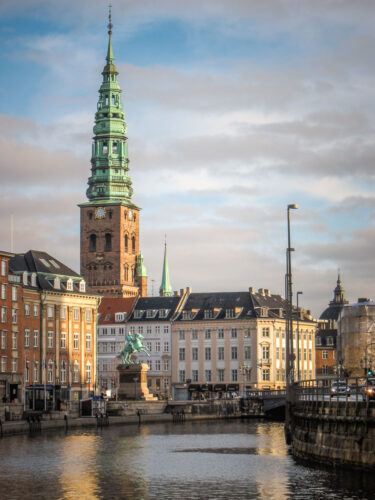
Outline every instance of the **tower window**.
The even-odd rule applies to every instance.
[[[133,235],[132,240],[132,253],[135,253],[135,238]]]
[[[113,143],[112,152],[115,154],[117,154],[118,151],[117,150],[118,144],[117,143]]]
[[[105,251],[108,252],[112,250],[112,235],[108,233],[106,233],[105,236]]]
[[[112,105],[115,105],[115,97],[116,96],[112,95]]]
[[[125,252],[128,252],[128,235],[125,235],[124,240],[125,248]]]
[[[109,219],[112,219],[112,211],[109,211],[108,213]]]
[[[129,277],[129,268],[127,264],[124,269],[124,277],[125,281],[128,281]]]
[[[90,212],[88,214],[89,219],[92,220],[93,216],[93,214],[94,213]]]
[[[108,105],[109,103],[109,98],[107,94],[105,97],[105,105]]]
[[[96,250],[96,240],[97,238],[95,234],[91,234],[89,238],[89,251],[91,252],[95,252]]]
[[[103,154],[107,154],[108,150],[108,145],[107,143],[103,143],[103,148],[102,150]]]

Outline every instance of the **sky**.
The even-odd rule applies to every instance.
[[[300,304],[318,317],[332,299],[339,269],[348,301],[354,302],[360,297],[375,298],[374,248],[375,244],[375,140],[375,50],[375,3],[371,0],[189,0],[112,0],[113,48],[125,108],[134,203],[141,207],[141,247],[149,277],[149,293],[157,294],[161,281],[164,239],[167,234],[169,269],[174,290],[191,286],[194,291],[243,291],[251,287],[268,289],[284,296],[285,257],[287,244],[287,204],[298,203],[299,209],[291,211],[294,291],[301,291]],[[14,252],[44,250],[79,272],[79,203],[85,202],[95,112],[107,48],[108,1],[100,0],[0,0],[0,14],[0,249],[10,251],[10,222],[12,218]]]

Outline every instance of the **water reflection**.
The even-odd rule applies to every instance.
[[[373,499],[374,481],[370,474],[342,473],[295,462],[290,456],[284,443],[283,426],[277,423],[250,421],[245,422],[235,421],[174,424],[159,424],[148,426],[118,426],[90,432],[48,433],[35,437],[21,436],[1,439],[0,444],[0,500],[34,498],[51,500],[94,499],[184,499],[275,499],[279,500],[300,499]]]

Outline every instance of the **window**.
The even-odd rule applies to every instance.
[[[47,375],[47,379],[48,383],[52,383],[53,381],[53,362],[51,360],[48,362]]]
[[[34,304],[33,307],[33,315],[34,317],[38,317],[39,313],[39,308],[38,304]]]
[[[12,332],[12,348],[13,350],[17,350],[18,346],[18,334],[16,332]]]
[[[89,238],[89,252],[96,252],[96,244],[97,236],[95,234],[91,234]]]
[[[86,364],[86,371],[85,375],[86,382],[91,382],[91,365],[90,361],[87,361]]]
[[[34,362],[34,369],[33,378],[34,382],[37,382],[38,381],[39,369],[38,362],[36,362],[38,361]]]
[[[151,351],[152,353],[152,343],[151,341],[147,341],[146,344],[146,346],[150,353]]]
[[[169,352],[169,342],[164,342],[163,347],[163,351],[165,352]]]
[[[18,318],[18,310],[14,308],[13,310],[12,308],[12,324],[17,324]]]
[[[280,359],[280,349],[278,346],[276,349],[276,359]]]
[[[263,346],[262,349],[262,357],[263,361],[269,361],[270,354],[270,350],[269,346]]]
[[[138,329],[138,333],[143,334],[143,326],[139,326]]]
[[[251,346],[244,346],[244,359],[247,360],[251,360]]]
[[[1,322],[4,323],[6,322],[6,309],[5,307],[1,307]]]
[[[224,360],[224,347],[218,347],[218,360]]]
[[[151,326],[147,326],[146,328],[146,332],[147,334],[151,334],[152,332],[152,327]]]
[[[262,372],[262,381],[269,381],[270,379],[270,370],[268,369],[263,369]]]
[[[232,360],[236,360],[238,356],[238,351],[237,346],[232,346],[231,349],[231,358]]]
[[[86,309],[86,322],[91,322],[92,318],[92,313],[91,309]]]
[[[236,381],[238,380],[238,374],[237,369],[232,369],[231,372],[231,381],[235,382]]]
[[[35,330],[34,328],[33,335],[33,347],[36,348],[38,347],[38,342],[39,334],[38,330]]]
[[[24,346],[25,348],[29,348],[30,346],[30,331],[29,329],[25,329],[24,334]]]
[[[163,329],[164,334],[165,333],[169,333],[169,326],[167,325],[165,325]]]
[[[66,288],[68,291],[72,291],[73,289],[73,281],[72,279],[68,279],[66,284]]]
[[[282,347],[282,360],[285,360],[286,355],[285,352],[286,352],[284,347],[283,349]]]
[[[211,347],[205,347],[205,360],[211,360]]]
[[[179,348],[179,359],[180,361],[184,361],[185,359],[185,348]]]
[[[179,330],[178,332],[179,340],[185,340],[185,330]]]
[[[197,361],[198,359],[198,349],[197,347],[193,347],[192,350],[192,361]]]
[[[79,310],[78,308],[74,308],[74,321],[79,321]]]
[[[128,251],[128,235],[125,235],[124,238],[124,249],[127,254]]]
[[[307,358],[307,351],[308,350],[304,349],[303,354],[303,358],[306,362]]]
[[[1,287],[1,299],[5,300],[6,298],[6,284],[2,284]]]
[[[328,351],[324,350],[322,352],[322,359],[328,359]]]
[[[220,382],[224,382],[225,378],[225,370],[223,369],[218,369],[217,372],[217,380]]]
[[[135,237],[132,237],[131,242],[132,240],[132,252],[134,255],[135,251]]]
[[[329,336],[328,338],[327,336],[327,346],[332,346],[334,345],[334,341],[333,337]]]
[[[7,370],[7,357],[3,356],[1,359],[1,372],[6,372]]]
[[[224,330],[225,329],[221,328],[217,330],[217,339],[224,339]]]
[[[88,333],[86,335],[86,341],[85,345],[86,351],[90,351],[91,349],[91,335],[92,334]]]
[[[211,339],[211,331],[210,329],[206,329],[205,332],[205,339],[207,340]]]
[[[63,360],[61,364],[61,372],[60,370],[61,378],[61,382],[64,383],[66,382],[66,364],[64,360]]]
[[[235,313],[234,309],[226,309],[225,316],[226,319],[233,318],[235,317]]]
[[[1,262],[1,274],[2,276],[6,276],[6,272],[7,268],[6,262],[7,261],[3,260]]]
[[[84,280],[81,280],[79,283],[79,291],[83,293],[86,291],[86,284]]]
[[[161,369],[161,364],[160,360],[156,360],[155,363],[155,369],[156,371],[160,371]]]
[[[1,349],[6,349],[7,342],[6,341],[7,337],[7,333],[6,331],[2,331],[1,334]]]
[[[205,370],[205,380],[206,382],[210,382],[211,380],[211,370]]]
[[[196,329],[192,329],[191,332],[191,339],[194,340],[198,340],[198,330]]]
[[[152,360],[148,359],[147,362],[147,363],[149,367],[151,371],[152,369]]]
[[[156,341],[155,344],[155,350],[156,352],[160,352],[160,341]]]
[[[47,311],[47,317],[49,318],[53,318],[53,306],[48,306]]]
[[[78,350],[79,348],[79,333],[74,333],[73,338],[73,348],[74,350]]]
[[[317,336],[315,340],[316,346],[321,346],[321,337],[319,336]]]
[[[270,328],[268,327],[263,327],[262,330],[262,336],[265,337],[269,337],[270,335]]]
[[[170,311],[170,309],[160,309],[159,312],[159,317],[162,318],[166,318],[168,315]]]
[[[30,374],[29,361],[26,361],[25,370],[25,381],[28,382],[29,382],[30,378]]]
[[[18,290],[16,286],[12,286],[12,301],[17,301],[18,295]]]
[[[179,370],[179,381],[180,383],[184,383],[185,381],[185,370]]]
[[[134,317],[135,319],[139,319],[142,318],[144,311],[145,310],[135,310],[134,313]]]
[[[61,332],[60,342],[60,346],[62,349],[66,349],[66,332]]]
[[[25,305],[25,316],[30,316],[30,305],[31,304],[27,303]]]
[[[250,338],[251,336],[251,332],[250,328],[245,328],[244,331],[244,338]]]
[[[231,336],[232,340],[233,338],[237,338],[237,329],[235,328],[231,328]]]
[[[329,367],[327,365],[323,365],[322,368],[322,374],[327,375],[329,372]]]
[[[198,382],[198,370],[192,370],[192,381],[194,382]]]
[[[155,326],[155,334],[159,335],[160,333],[160,326]]]
[[[115,142],[113,142],[112,150],[113,154],[117,154],[117,148],[118,144]]]
[[[105,236],[105,252],[109,252],[112,251],[112,235],[108,233],[106,233]]]
[[[207,309],[205,310],[204,311],[204,319],[213,319],[214,317],[214,310],[212,309]]]
[[[76,360],[75,359],[73,366],[73,380],[76,384],[77,383],[79,382],[79,362]]]
[[[53,348],[53,331],[48,331],[47,338],[47,347],[49,348]]]
[[[169,360],[163,360],[163,369],[164,371],[168,371],[169,369]]]

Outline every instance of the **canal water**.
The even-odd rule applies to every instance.
[[[284,442],[283,425],[278,423],[249,420],[245,421],[195,422],[128,426],[113,426],[93,431],[48,432],[34,436],[23,436],[7,437],[0,440],[0,499],[69,499],[202,499],[362,499],[375,499],[375,480],[373,474],[329,469],[298,463],[289,454]]]

